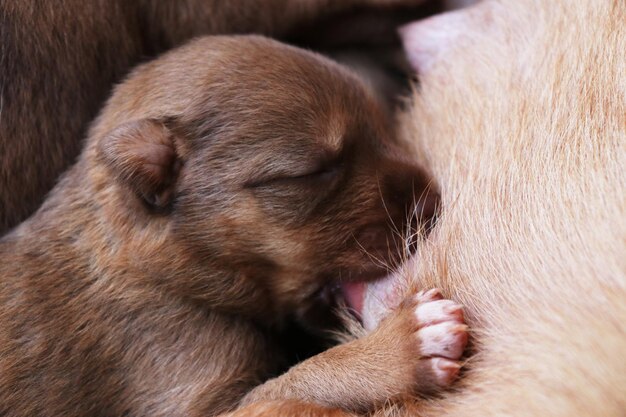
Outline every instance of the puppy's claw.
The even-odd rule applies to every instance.
[[[426,303],[430,301],[433,301],[443,299],[443,297],[439,289],[435,288],[425,291],[420,291],[416,296],[417,301],[420,303]]]
[[[463,324],[460,324],[453,327],[452,331],[458,334],[466,334],[469,328],[467,325]]]
[[[459,305],[450,300],[438,300],[419,304],[416,310],[416,314],[419,326],[422,327],[436,324],[444,322],[456,322],[460,324],[463,323],[463,315],[462,306]]]
[[[460,314],[462,320],[462,312],[463,308],[461,305],[457,304],[450,304],[452,305],[447,305],[443,307],[443,311],[445,314],[454,315]]]
[[[458,375],[461,365],[457,362],[442,358],[430,358],[432,370],[435,376],[435,383],[440,386],[446,386],[450,384]]]
[[[445,322],[425,327],[416,332],[421,343],[421,354],[424,356],[436,356],[454,360],[460,358],[465,348],[468,338],[467,332],[468,326],[452,322]]]

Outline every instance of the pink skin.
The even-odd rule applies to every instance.
[[[361,318],[363,309],[364,297],[366,282],[347,282],[341,284],[341,288],[342,292],[347,304],[353,311],[358,318]]]
[[[497,25],[492,16],[492,8],[498,5],[493,3],[480,3],[475,6],[471,6],[476,1],[470,1],[457,0],[458,3],[467,3],[470,7],[440,14],[404,25],[398,30],[408,60],[420,79],[428,78],[430,82],[446,82],[445,77],[440,79],[444,74],[437,69],[441,66],[452,65],[450,59],[459,51],[472,48],[476,41],[475,36],[478,32],[483,35],[490,34],[497,37],[499,31]]]
[[[448,52],[452,49],[452,45],[458,46],[464,43],[464,36],[467,32],[467,26],[471,17],[465,9],[460,11],[448,12],[405,25],[399,31],[408,60],[414,70],[421,76],[431,76],[430,72],[436,63],[445,59]]]
[[[392,273],[381,279],[367,284],[365,290],[361,318],[363,325],[366,330],[370,331],[377,327],[380,321],[405,298],[406,293],[405,288],[401,285],[406,281],[397,273]]]

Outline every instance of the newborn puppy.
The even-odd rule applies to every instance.
[[[343,286],[349,295],[356,282],[380,277],[393,262],[389,255],[400,244],[398,230],[415,200],[427,190],[422,175],[391,140],[388,125],[377,106],[355,76],[323,57],[259,37],[205,37],[138,68],[116,91],[91,129],[86,147],[76,165],[66,174],[38,212],[0,241],[0,414],[14,416],[51,415],[207,416],[263,400],[308,402],[297,409],[320,415],[331,412],[326,407],[365,411],[393,396],[446,386],[456,373],[466,337],[461,308],[431,292],[410,298],[368,336],[323,352],[263,385],[259,383],[280,371],[282,360],[272,332],[292,316],[303,325],[320,328],[320,311],[330,311],[331,289]],[[429,217],[430,206],[416,208]]]

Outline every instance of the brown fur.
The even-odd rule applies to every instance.
[[[319,313],[331,309],[317,299],[338,281],[370,279],[386,272],[371,256],[390,262],[389,251],[402,243],[388,221],[401,224],[416,195],[426,191],[420,171],[404,161],[383,114],[355,76],[323,57],[259,37],[211,37],[199,39],[137,69],[115,92],[92,127],[85,150],[36,214],[0,240],[0,414],[8,416],[56,415],[71,416],[118,415],[215,415],[235,408],[247,392],[280,369],[283,359],[272,333],[290,317],[314,328]],[[368,337],[348,343],[312,358],[248,394],[242,405],[264,400],[297,400],[317,403],[307,408],[318,415],[339,414],[322,407],[367,410],[391,397],[428,387],[429,369],[420,369],[419,338],[413,309],[406,306]]]
[[[131,67],[148,58],[201,34],[252,32],[277,35],[286,33],[304,22],[359,6],[375,5],[379,6],[412,2],[393,0],[291,0],[235,1],[188,0],[171,2],[153,0],[127,1],[123,0],[93,1],[66,0],[50,2],[1,0],[0,8],[0,235],[34,212],[63,171],[68,168],[78,155],[88,122],[92,120],[108,95],[113,84],[121,79]]]
[[[226,414],[221,417],[261,417],[288,416],[311,417],[355,417],[357,414],[348,413],[342,410],[326,408],[313,404],[290,400],[285,400],[281,401],[268,401],[260,403],[247,407],[242,408],[231,413]]]
[[[626,363],[623,358],[626,347],[626,199],[626,87],[626,4],[622,1],[486,1],[457,15],[460,19],[453,24],[459,37],[428,37],[451,16],[440,16],[407,45],[410,54],[422,48],[420,85],[412,100],[413,109],[402,118],[405,136],[414,146],[418,161],[428,169],[442,194],[442,215],[432,234],[398,280],[385,290],[390,295],[404,284],[419,288],[437,286],[465,305],[474,337],[476,355],[469,359],[469,370],[455,392],[427,403],[410,403],[380,411],[380,415],[435,416],[623,416],[626,411]],[[370,293],[369,313],[384,293]]]

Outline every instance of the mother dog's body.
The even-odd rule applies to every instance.
[[[469,359],[469,370],[458,391],[430,404],[405,404],[407,415],[518,416],[622,416],[626,411],[626,362],[622,359],[626,349],[626,175],[626,4],[622,1],[546,2],[531,0],[520,2],[485,2],[469,9],[441,15],[405,28],[403,34],[407,51],[420,76],[420,90],[414,95],[412,111],[403,118],[406,138],[413,142],[420,162],[430,171],[442,194],[443,215],[431,238],[404,273],[414,287],[443,287],[451,297],[465,304],[474,333],[476,355]],[[400,280],[370,288],[367,302],[371,322],[375,322],[382,293],[392,299]],[[403,410],[388,409],[380,413],[386,415]]]

